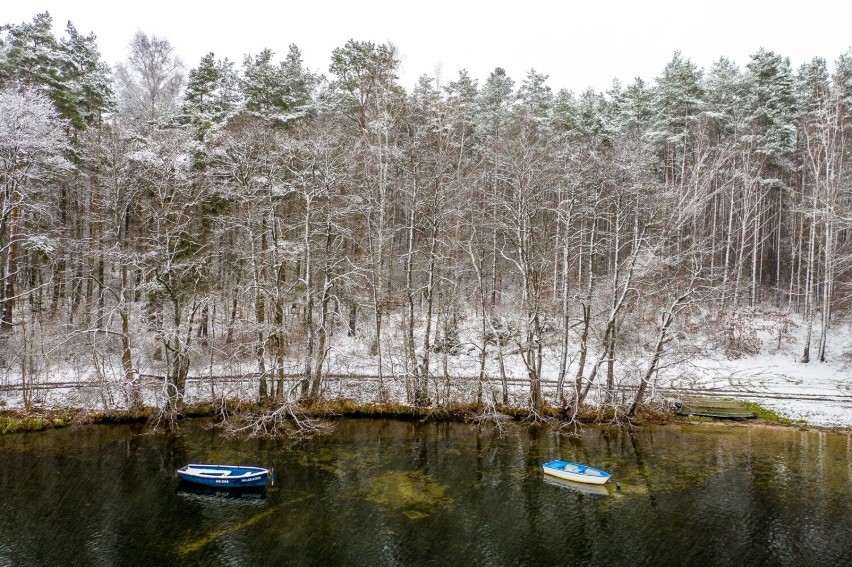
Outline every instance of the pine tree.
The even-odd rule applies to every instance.
[[[705,95],[701,84],[702,72],[688,59],[684,59],[679,52],[675,52],[673,59],[667,64],[654,89],[654,127],[650,137],[656,143],[664,164],[665,180],[667,184],[676,184],[684,176],[688,162],[692,159],[694,131],[698,117],[705,107]]]
[[[269,49],[264,49],[256,57],[246,56],[243,66],[243,76],[239,86],[245,99],[245,108],[256,115],[279,125],[289,125],[300,119],[315,113],[312,103],[312,97],[316,79],[302,67],[301,53],[296,45],[291,45],[286,60],[278,64],[273,63],[274,53]]]
[[[504,69],[498,67],[491,73],[482,87],[479,98],[479,114],[480,120],[479,133],[480,137],[485,138],[499,139],[507,122],[510,110],[515,101],[514,82],[506,73]]]
[[[720,58],[712,66],[704,78],[704,87],[706,95],[706,115],[713,126],[718,138],[740,135],[743,127],[745,86],[742,72],[736,64],[727,58]]]
[[[631,84],[614,98],[610,100],[610,108],[608,113],[611,117],[610,130],[636,137],[644,136],[652,126],[654,97],[654,93],[647,86],[641,78],[637,77]]]
[[[63,118],[67,120],[75,131],[81,131],[100,121],[103,112],[111,110],[114,106],[110,69],[101,61],[94,34],[81,35],[70,21],[66,27],[66,36],[57,41],[52,32],[52,17],[46,12],[36,16],[32,22],[0,27],[0,85],[38,90],[50,98]]]
[[[394,46],[349,40],[344,46],[333,50],[330,71],[336,76],[330,86],[338,115],[344,118],[357,148],[353,166],[356,170],[357,191],[364,200],[362,215],[365,225],[359,245],[365,252],[362,266],[373,311],[375,336],[372,350],[377,358],[380,391],[384,397],[383,318],[392,288],[392,264],[390,252],[394,227],[393,202],[398,151],[397,126],[404,107],[404,92],[397,82],[398,60]]]
[[[794,79],[788,59],[761,48],[751,59],[747,65],[745,105],[746,109],[745,124],[746,141],[757,155],[763,158],[770,169],[777,168],[788,171],[793,167],[789,157],[794,145],[796,130],[794,123],[796,108],[794,89]]]
[[[53,20],[48,12],[37,14],[32,22],[6,26],[6,36],[3,41],[4,47],[0,61],[0,84],[7,87],[15,86],[20,89],[33,89],[43,93],[50,98],[63,117],[68,118],[74,127],[80,129],[84,128],[84,122],[77,109],[76,100],[66,79],[63,75],[63,66],[67,64],[60,45],[52,31]]]
[[[460,70],[458,79],[449,83],[445,89],[447,98],[446,102],[452,117],[453,126],[459,133],[464,151],[460,152],[460,157],[474,158],[472,152],[475,141],[475,136],[478,86],[476,80],[471,78],[466,70]]]
[[[103,113],[113,110],[115,106],[114,94],[111,84],[111,69],[101,60],[94,34],[81,35],[70,21],[66,27],[66,36],[60,40],[63,56],[62,74],[74,103],[74,114],[69,117],[78,128],[99,124]]]
[[[203,142],[208,130],[223,124],[238,111],[241,105],[241,96],[238,89],[238,77],[230,60],[217,60],[212,52],[203,56],[197,67],[189,70],[180,119],[181,123],[190,124],[194,128],[196,139]]]
[[[402,90],[398,84],[397,68],[399,64],[395,48],[391,45],[377,45],[371,42],[349,40],[343,48],[334,48],[329,71],[337,77],[331,84],[331,89],[335,98],[335,106],[353,121],[360,132],[364,132],[369,122],[385,112],[395,112],[394,107],[401,98]]]
[[[518,91],[518,100],[523,111],[525,118],[533,122],[543,129],[548,129],[552,121],[552,113],[554,101],[552,90],[546,83],[548,76],[538,73],[533,69],[527,74]]]

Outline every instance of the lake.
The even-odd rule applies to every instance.
[[[141,426],[89,426],[0,437],[0,565],[666,565],[852,565],[852,435],[772,427],[699,425],[649,427],[606,435],[600,428],[585,428],[578,439],[567,437],[550,428],[511,425],[505,438],[461,423],[418,424],[399,420],[338,420],[332,434],[305,441],[228,439],[199,420],[185,424],[179,436],[151,435]],[[257,465],[275,469],[275,484],[265,492],[234,499],[179,490],[174,470],[189,462]],[[614,475],[603,494],[544,479],[540,464],[552,458],[585,462],[610,471]]]

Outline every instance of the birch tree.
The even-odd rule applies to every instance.
[[[174,48],[168,40],[154,35],[150,36],[140,31],[135,34],[130,45],[130,51],[127,61],[119,65],[116,70],[119,110],[134,126],[144,133],[150,133],[154,123],[167,117],[177,110],[180,95],[184,82],[184,65],[176,56]]]

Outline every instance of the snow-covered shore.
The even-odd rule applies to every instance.
[[[852,366],[848,357],[852,344],[852,329],[849,322],[836,324],[828,335],[825,362],[815,360],[815,341],[819,332],[815,330],[810,363],[801,363],[805,334],[803,325],[794,328],[787,340],[780,342],[768,333],[759,333],[759,352],[733,359],[722,356],[689,361],[682,364],[676,377],[666,380],[666,387],[702,390],[710,394],[755,402],[787,418],[803,421],[810,425],[830,427],[852,427]]]
[[[657,374],[650,395],[660,401],[680,395],[707,395],[752,401],[773,410],[782,416],[816,426],[852,428],[852,371],[847,357],[852,341],[852,328],[846,323],[834,327],[828,337],[825,362],[801,363],[804,328],[795,325],[782,342],[769,331],[760,332],[757,350],[738,358],[727,357],[720,349],[706,346],[695,349],[696,355],[675,362],[668,359]],[[74,407],[120,408],[126,405],[129,393],[118,367],[97,377],[91,369],[79,366],[62,369],[53,364],[38,380],[30,381],[30,400],[43,407]],[[338,336],[326,362],[326,397],[351,399],[357,403],[368,404],[379,400],[376,360],[369,352],[366,341]],[[477,391],[478,351],[475,347],[475,329],[461,328],[461,348],[451,356],[433,354],[430,394],[434,402],[453,401],[472,401]],[[250,360],[192,371],[187,390],[187,401],[201,401],[223,397],[251,399],[257,394],[256,370]],[[509,399],[511,404],[521,406],[527,403],[528,389],[527,374],[520,357],[507,352],[503,368],[509,378]],[[385,395],[395,402],[406,403],[405,361],[391,353],[385,360]],[[647,354],[633,352],[634,361],[623,360],[618,386],[630,400]],[[9,371],[0,383],[0,407],[14,408],[23,406],[20,377]],[[163,373],[148,360],[141,380],[147,404],[160,406],[163,394],[162,381],[152,377]],[[547,402],[556,403],[555,384],[558,357],[552,351],[545,359],[543,392]],[[487,397],[500,400],[502,392],[496,358],[489,356],[486,369],[489,379],[483,388]],[[296,383],[302,364],[296,359],[291,359],[288,370],[290,387]],[[386,353],[400,350],[391,336]],[[593,387],[589,400],[602,399]],[[573,376],[576,371],[573,360],[566,376]],[[693,336],[690,340],[693,346],[700,340]],[[599,375],[596,387],[605,379]],[[209,376],[227,377],[210,380]]]
[[[669,382],[670,387],[703,390],[710,394],[751,401],[773,410],[781,416],[819,426],[852,427],[852,381],[847,363],[838,361],[800,363],[801,353],[787,351],[761,354],[735,360],[703,360],[692,363],[694,370],[688,378],[680,377]]]

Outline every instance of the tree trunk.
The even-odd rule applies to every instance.
[[[414,315],[415,293],[413,285],[414,230],[415,226],[415,211],[417,206],[418,186],[415,178],[411,206],[406,234],[407,238],[407,251],[405,264],[407,311],[405,335],[407,378],[412,380],[411,388],[412,398],[417,406],[420,387],[420,378],[417,367],[417,359],[414,335],[415,319]],[[428,328],[426,342],[428,346]]]
[[[13,322],[15,298],[15,284],[17,273],[18,227],[18,220],[19,208],[16,203],[12,208],[9,217],[9,238],[8,249],[6,253],[6,262],[4,268],[4,275],[2,303],[2,309],[0,309],[0,332],[5,333],[11,333],[13,326]]]

